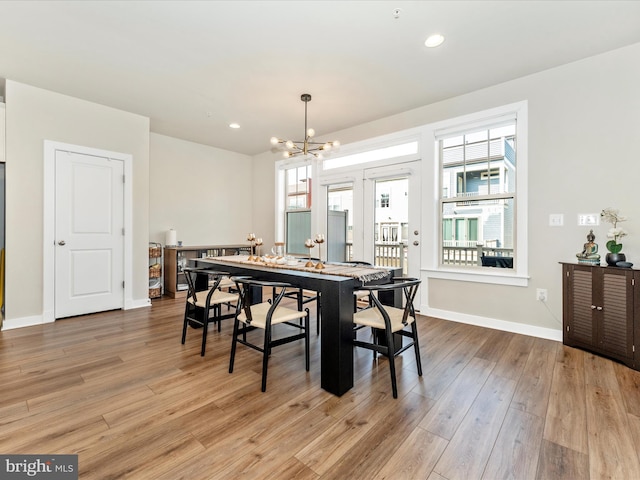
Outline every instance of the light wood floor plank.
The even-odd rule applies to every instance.
[[[493,374],[517,380],[518,380],[523,372],[535,339],[529,336],[519,335],[512,334],[506,346],[501,344],[503,354],[497,359]]]
[[[572,480],[589,479],[589,456],[554,443],[544,440],[542,444],[541,450],[538,462],[537,480]]]
[[[444,450],[448,444],[448,441],[421,428],[416,428],[399,447],[384,466],[371,480],[420,479],[427,478]]]
[[[352,448],[362,441],[363,437],[374,427],[376,419],[388,414],[388,410],[394,407],[389,402],[389,395],[372,395],[362,401],[341,418],[336,420],[332,426],[303,448],[295,455],[297,459],[321,476],[337,462]],[[321,406],[317,408],[322,410]]]
[[[415,391],[427,397],[437,400],[446,390],[455,379],[467,366],[478,350],[484,343],[489,335],[489,331],[481,331],[476,334],[471,334],[458,344],[434,367],[427,364],[423,372],[423,382],[417,387]]]
[[[626,412],[637,417],[640,417],[640,372],[631,369],[621,364],[613,364],[616,377],[625,406]]]
[[[484,385],[472,407],[469,411],[435,467],[434,471],[450,480],[464,480],[480,478],[483,472],[507,412],[516,388],[516,382],[510,379],[491,375]]]
[[[558,355],[558,360],[555,365],[548,409],[546,414],[544,438],[548,441],[578,452],[587,454],[588,450],[585,382],[584,361],[584,352],[568,347],[562,347]]]
[[[509,409],[503,425],[492,451],[482,477],[485,480],[505,479],[522,480],[535,479],[544,425],[543,419],[534,415],[515,409]]]
[[[538,416],[544,418],[548,405],[549,396],[553,377],[553,372],[555,365],[557,350],[561,346],[556,342],[544,339],[535,339],[517,388],[513,401],[513,407]]]
[[[219,473],[219,478],[250,479],[263,478],[276,475],[282,471],[283,467],[301,447],[313,441],[320,433],[333,425],[336,421],[331,417],[317,414],[317,412],[309,412],[290,424],[286,435],[275,435],[262,442],[248,455],[241,455],[235,462]]]
[[[473,358],[466,367],[457,377],[426,415],[420,424],[420,427],[445,439],[450,440],[465,416],[495,365],[495,363],[479,358]]]
[[[359,479],[366,480],[371,479],[389,460],[403,442],[417,426],[430,406],[430,400],[416,394],[411,393],[403,397],[402,405],[395,405],[388,414],[377,419],[375,426],[370,429],[366,437],[366,441],[360,442],[343,455],[339,462],[332,466],[321,478],[335,479],[342,478],[355,480]],[[388,402],[396,401],[392,397]]]
[[[586,385],[586,407],[588,422],[590,479],[609,478],[640,478],[640,465],[629,427],[628,420],[621,394],[618,388],[612,363],[596,357],[592,357],[591,363],[599,367],[587,371],[607,371],[614,381],[593,381]],[[610,383],[613,388],[607,389],[601,385]]]
[[[627,418],[631,437],[632,437],[634,445],[640,445],[640,417],[628,413]],[[636,448],[638,459],[640,462],[640,448]]]

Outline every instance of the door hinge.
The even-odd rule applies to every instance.
[[[632,278],[631,281],[631,285],[634,286],[635,286],[635,278]]]
[[[122,287],[124,290],[125,286],[125,281],[123,281],[122,283]]]
[[[569,332],[569,328],[570,329],[568,324],[566,327],[566,331]]]
[[[632,345],[632,352],[635,352],[635,345]]]
[[[125,234],[125,230],[126,229],[122,228],[122,233],[123,237]]]
[[[122,180],[124,184],[126,180],[126,176],[124,175],[123,174],[122,179]]]

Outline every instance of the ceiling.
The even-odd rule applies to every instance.
[[[299,140],[304,132],[304,106],[299,95],[310,92],[309,121],[320,141],[333,140],[325,135],[640,41],[640,1],[256,1],[73,1],[0,1],[0,77],[20,82],[149,117],[153,132],[251,155],[269,151],[271,135]],[[447,38],[442,46],[431,50],[423,46],[427,36],[437,31]],[[242,127],[234,131],[227,125],[237,121]]]

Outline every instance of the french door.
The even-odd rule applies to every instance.
[[[420,212],[421,198],[419,161],[367,169],[363,170],[363,255],[376,266],[401,267],[404,275],[419,278],[420,266]]]
[[[419,162],[415,161],[381,167],[369,168],[350,173],[348,181],[325,182],[327,213],[334,210],[347,212],[347,232],[346,261],[365,261],[378,266],[402,267],[404,275],[419,277],[420,265],[420,210],[421,198]]]

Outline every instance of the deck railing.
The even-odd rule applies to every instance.
[[[468,245],[460,246],[444,246],[442,252],[441,264],[451,265],[474,266],[482,266],[482,259],[483,254],[487,256],[501,257],[513,257],[514,252],[513,248],[504,248],[489,246],[468,241]],[[404,274],[407,272],[407,245],[401,242],[380,242],[375,244],[375,266],[403,267]],[[360,260],[353,258],[353,249],[351,243],[346,243],[346,255],[347,261]]]
[[[407,271],[407,245],[402,242],[377,242],[375,245],[375,266],[398,267],[402,267],[405,274]],[[351,243],[346,243],[346,257],[348,261],[359,260],[353,258],[353,249]]]
[[[482,266],[482,258],[483,254],[487,256],[502,257],[513,257],[514,248],[506,248],[490,247],[481,244],[473,246],[443,246],[442,253],[441,263],[447,265],[456,265],[471,266],[473,265]]]

